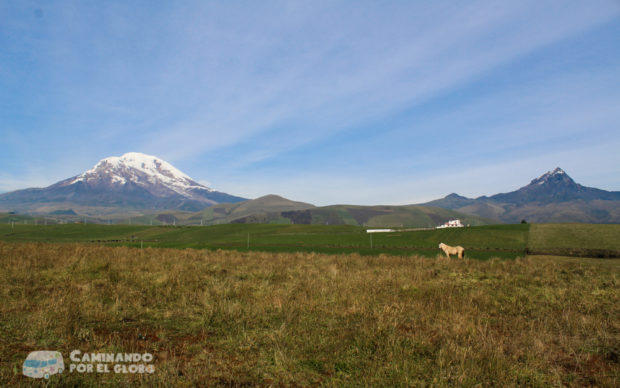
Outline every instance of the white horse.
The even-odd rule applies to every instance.
[[[453,247],[445,244],[444,243],[440,243],[438,248],[442,249],[449,259],[451,254],[455,254],[457,255],[459,259],[463,259],[465,252],[464,248],[460,246]]]

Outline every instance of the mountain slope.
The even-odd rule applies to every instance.
[[[0,209],[37,212],[47,212],[69,208],[79,209],[86,214],[116,211],[120,209],[169,209],[195,211],[222,202],[239,202],[245,199],[214,190],[198,183],[168,163],[153,156],[133,152],[117,157],[111,157],[101,160],[91,169],[79,175],[59,182],[45,188],[34,188],[16,191],[0,195]]]
[[[374,206],[336,205],[317,207],[304,203],[289,201],[278,196],[268,196],[270,206],[264,206],[266,197],[237,204],[227,204],[217,205],[204,210],[200,215],[205,223],[274,223],[311,224],[334,225],[352,225],[374,227],[434,227],[451,219],[460,218],[465,224],[476,225],[485,225],[495,221],[440,208],[410,205],[406,206]],[[273,197],[279,200],[274,201]]]
[[[611,192],[594,188],[586,187],[576,183],[568,174],[558,167],[533,180],[527,185],[513,192],[493,195],[489,199],[496,202],[515,204],[525,204],[534,202],[547,204],[550,203],[565,202],[579,200],[585,201],[600,200],[620,200],[620,192]]]
[[[236,222],[240,223],[251,222],[260,222],[265,223],[282,220],[281,212],[296,211],[314,208],[314,205],[306,203],[293,201],[287,199],[276,195],[268,195],[256,199],[235,203],[225,203],[212,206],[191,217],[190,219],[202,221],[205,224],[214,224]]]
[[[620,192],[614,191],[609,191],[583,186],[577,183],[564,171],[559,167],[532,180],[529,184],[511,192],[493,195],[489,197],[485,196],[473,199],[464,197],[454,193],[440,199],[425,203],[426,206],[436,206],[461,212],[506,222],[518,222],[523,219],[534,222],[574,222],[597,223],[620,223]]]
[[[475,225],[485,225],[493,221],[455,211],[435,207],[411,205],[403,206],[388,206],[384,205],[376,206],[334,205],[307,210],[311,221],[303,223],[324,224],[346,224],[373,227],[408,227],[419,228],[434,227],[453,219],[460,219],[464,224]]]

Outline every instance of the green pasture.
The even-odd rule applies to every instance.
[[[602,257],[618,257],[618,252],[620,252],[620,225],[616,224],[603,225],[597,224],[533,224],[531,227],[528,249],[533,253],[541,252],[547,254],[553,254],[569,256],[587,256]]]
[[[367,234],[365,228],[355,226],[235,224],[220,225],[204,227],[189,226],[183,227],[161,226],[76,224],[58,225],[41,225],[1,224],[0,229],[0,240],[16,242],[39,242],[88,243],[142,247],[249,250],[276,252],[301,251],[323,253],[342,253],[419,255],[434,257],[439,253],[438,246],[439,242],[455,245],[462,245],[468,249],[468,256],[483,259],[494,257],[512,258],[524,255],[529,225],[500,225],[453,229],[410,231]]]
[[[342,253],[414,255],[433,257],[440,253],[438,244],[460,245],[466,248],[466,256],[477,259],[500,258],[514,258],[528,254],[554,254],[585,257],[620,257],[620,225],[558,224],[540,224],[494,225],[426,230],[400,230],[390,233],[366,233],[366,228],[348,225],[289,225],[267,224],[230,224],[200,227],[190,226],[105,225],[97,224],[33,225],[0,223],[0,240],[15,242],[93,243],[114,246],[209,249],[230,249],[244,251]]]

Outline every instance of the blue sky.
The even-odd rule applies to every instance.
[[[0,1],[0,191],[45,186],[85,171],[102,158],[135,151],[159,156],[200,182],[222,191],[251,198],[271,193],[320,205],[343,203],[366,204],[403,204],[424,202],[454,192],[471,197],[513,190],[559,165],[580,184],[620,191],[620,2],[616,1],[358,1],[285,1],[194,2]]]

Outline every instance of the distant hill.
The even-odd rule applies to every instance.
[[[509,223],[519,222],[524,219],[528,221],[545,223],[554,222],[611,223],[620,223],[620,192],[603,190],[579,185],[564,171],[559,167],[533,180],[527,185],[515,191],[472,199],[453,193],[443,198],[425,203],[424,206],[435,206]]]
[[[465,225],[483,225],[495,222],[476,216],[467,215],[460,212],[434,207],[410,205],[406,206],[389,206],[385,205],[375,206],[333,205],[324,207],[310,209],[303,211],[283,213],[284,217],[288,218],[294,223],[328,224],[329,225],[344,224],[374,227],[434,227],[453,219],[460,219]]]
[[[204,225],[212,224],[229,223],[233,222],[240,223],[260,223],[281,222],[286,223],[286,219],[281,216],[282,212],[299,211],[314,208],[314,205],[306,203],[293,201],[276,195],[268,195],[256,199],[243,201],[238,203],[227,203],[215,205],[205,209],[191,216],[188,221],[202,221]]]
[[[220,223],[282,223],[305,224],[342,225],[354,225],[374,227],[398,226],[407,227],[434,227],[451,219],[459,218],[464,224],[477,225],[483,225],[496,222],[487,219],[441,208],[410,205],[406,206],[374,206],[336,205],[319,207],[306,203],[293,201],[274,195],[264,197],[235,204],[225,204],[215,205],[191,216],[188,220],[193,223],[201,222],[206,225]]]
[[[77,213],[72,209],[62,210],[64,209],[59,209],[48,213],[51,215],[77,215]]]

